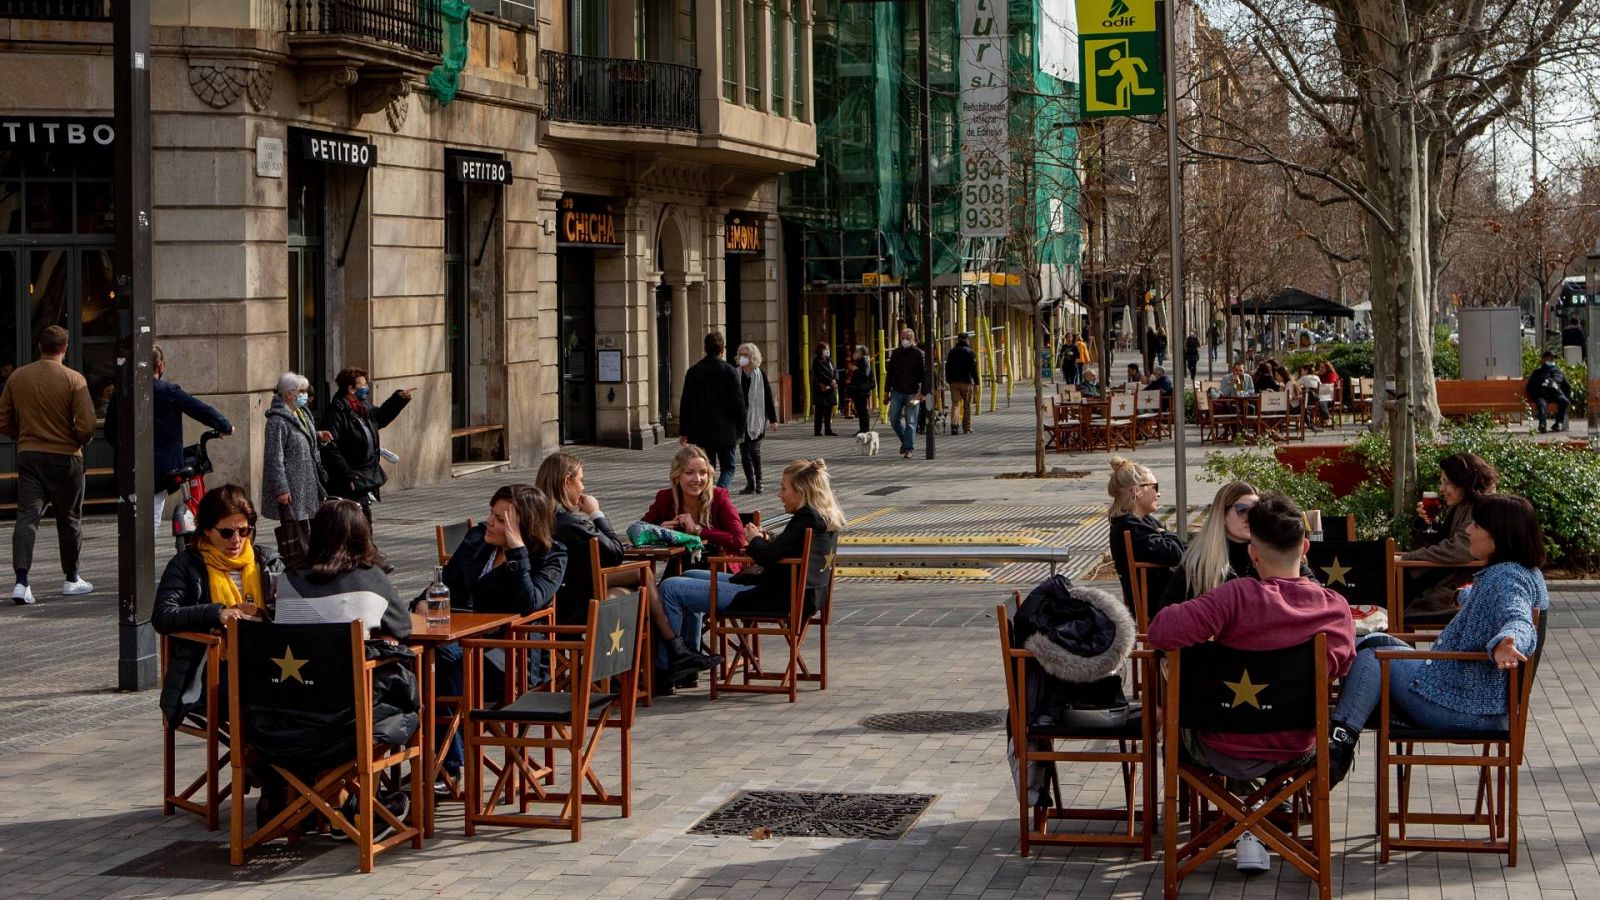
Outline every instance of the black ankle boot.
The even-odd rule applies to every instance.
[[[1336,786],[1343,781],[1349,772],[1358,746],[1360,735],[1360,731],[1340,723],[1331,723],[1328,753],[1329,779],[1330,788]]]
[[[699,653],[688,647],[682,636],[677,636],[668,644],[669,670],[673,681],[691,673],[707,671],[721,665],[723,661],[721,657]]]

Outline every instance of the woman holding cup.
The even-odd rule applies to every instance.
[[[1464,568],[1473,562],[1467,532],[1473,521],[1473,508],[1484,497],[1494,493],[1498,480],[1497,471],[1487,462],[1473,453],[1457,453],[1441,459],[1439,488],[1435,497],[1424,496],[1417,506],[1418,517],[1426,527],[1422,534],[1425,544],[1402,555],[1402,559],[1437,563],[1441,568],[1409,568],[1404,582],[1405,614],[1409,616],[1449,613],[1457,609],[1456,592],[1472,580],[1474,569]]]

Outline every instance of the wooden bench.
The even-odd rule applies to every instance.
[[[840,565],[855,564],[877,564],[911,566],[942,565],[964,563],[980,565],[1011,562],[1044,562],[1050,565],[1051,574],[1055,574],[1058,566],[1067,562],[1070,554],[1067,548],[1035,545],[1015,546],[975,544],[962,546],[887,545],[841,545],[836,549],[835,562]]]
[[[1512,379],[1490,380],[1440,380],[1436,382],[1438,404],[1442,415],[1447,418],[1463,418],[1482,413],[1489,413],[1499,421],[1520,421],[1527,412],[1523,381]]]

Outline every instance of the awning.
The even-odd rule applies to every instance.
[[[1272,315],[1353,318],[1355,311],[1332,300],[1294,288],[1284,288],[1264,301],[1243,302],[1234,304],[1228,309],[1231,315]]]

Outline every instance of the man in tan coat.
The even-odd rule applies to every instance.
[[[44,329],[38,338],[39,359],[14,371],[0,392],[0,433],[17,441],[17,520],[12,541],[16,582],[11,598],[19,606],[36,602],[28,580],[37,528],[47,502],[54,508],[64,578],[63,595],[89,594],[94,586],[79,577],[78,564],[81,542],[81,515],[85,486],[83,448],[91,440],[97,423],[85,377],[64,365],[69,336],[64,328],[52,325]]]

